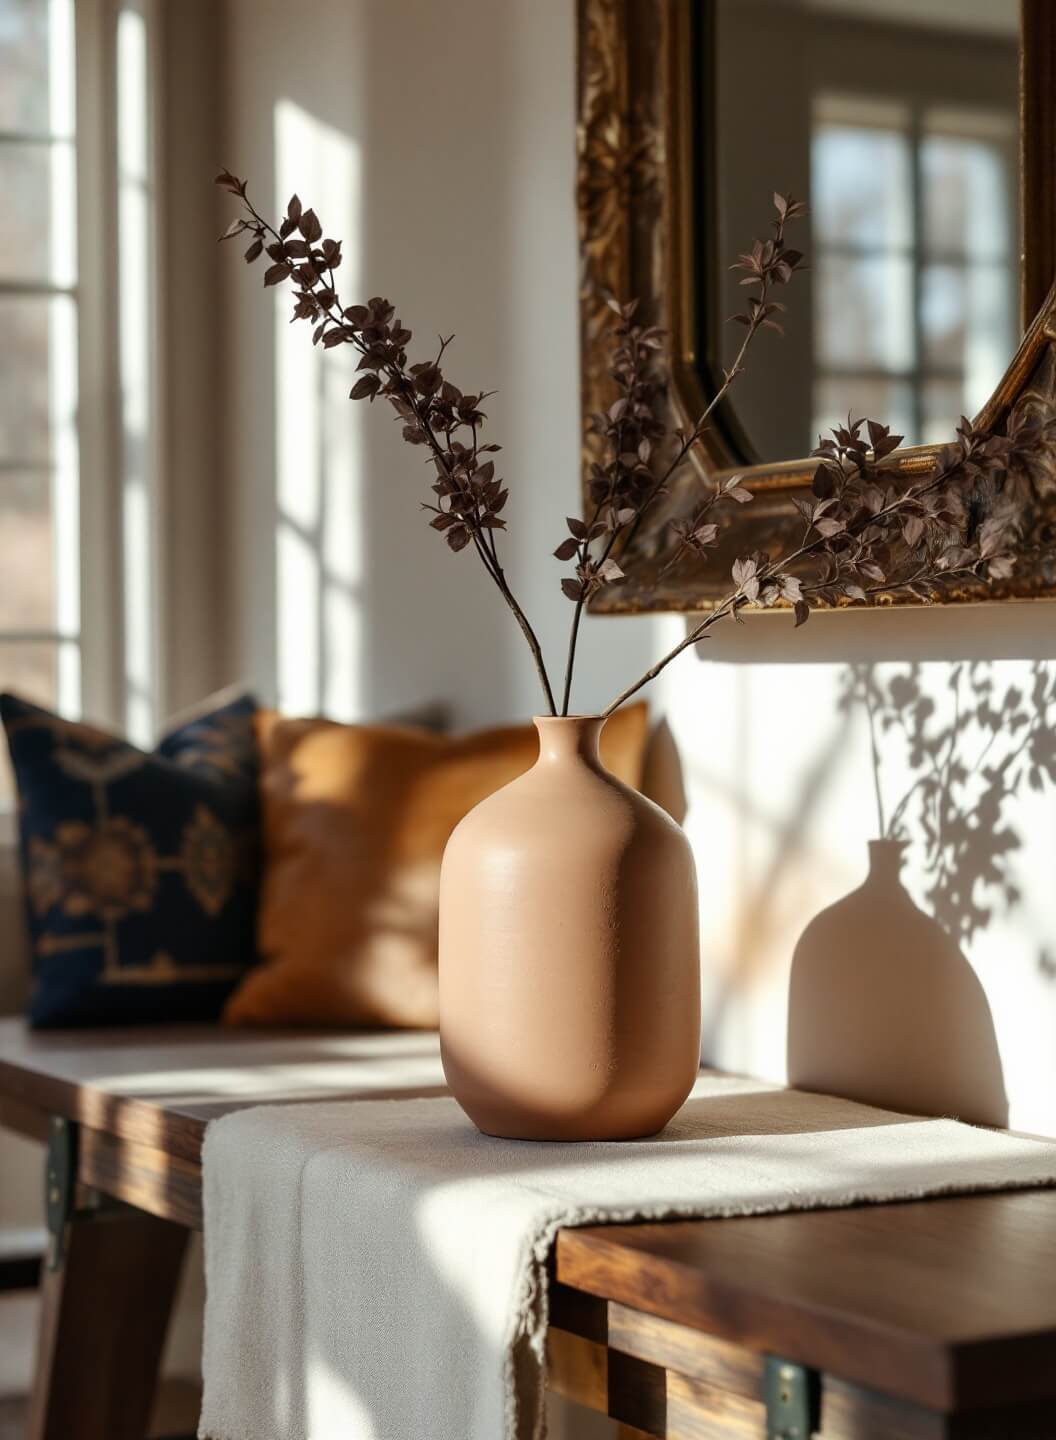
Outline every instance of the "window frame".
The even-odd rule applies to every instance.
[[[149,172],[154,195],[147,242],[149,313],[144,319],[149,368],[150,422],[145,463],[149,486],[149,595],[139,597],[149,608],[151,664],[149,704],[156,724],[164,662],[159,608],[161,548],[158,534],[163,458],[160,393],[157,191],[160,145],[156,78],[160,73],[156,0],[74,0],[75,91],[74,152],[76,247],[76,278],[73,286],[0,281],[0,293],[71,294],[77,313],[77,382],[79,626],[72,636],[53,629],[0,631],[0,640],[55,643],[73,639],[80,651],[80,691],[77,712],[124,734],[127,718],[125,569],[127,559],[123,506],[125,478],[120,335],[121,305],[118,205],[118,107],[117,32],[122,10],[140,13],[146,28],[148,77],[146,88]],[[0,808],[0,843],[14,837],[14,811]]]

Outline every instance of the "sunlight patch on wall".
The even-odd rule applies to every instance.
[[[120,10],[117,27],[117,122],[119,261],[120,265],[119,320],[123,510],[123,568],[125,643],[126,727],[130,739],[141,746],[153,741],[155,676],[154,535],[154,427],[153,312],[151,289],[154,201],[151,176],[148,33],[144,15],[138,9],[127,5]]]
[[[347,400],[358,360],[349,346],[325,352],[312,346],[309,325],[291,322],[293,290],[285,285],[275,290],[276,376],[276,620],[278,704],[289,714],[323,713],[342,720],[362,713],[363,581],[363,412]],[[293,192],[317,211],[326,235],[343,240],[342,263],[334,279],[347,304],[359,299],[362,217],[362,160],[356,141],[285,98],[274,107],[275,209],[283,214]]]
[[[77,310],[73,297],[57,297],[49,307],[49,400],[52,447],[51,506],[53,530],[53,588],[56,630],[65,637],[57,652],[57,703],[63,715],[78,715],[81,701],[80,628],[80,495],[78,435]],[[57,285],[75,287],[77,246],[75,120],[76,102],[73,0],[48,0],[48,70],[49,134],[64,138],[50,147],[50,280]]]
[[[865,881],[868,842],[880,833],[877,779],[887,825],[898,810],[906,849],[901,884],[921,911],[939,922],[982,985],[989,1003],[1014,1128],[1056,1134],[1056,1056],[1050,1040],[1056,1016],[1056,907],[1050,877],[1056,813],[1056,662],[1017,660],[874,664],[729,664],[706,661],[672,666],[663,682],[663,700],[682,758],[690,808],[685,822],[698,862],[701,909],[705,1057],[727,1067],[779,1080],[785,1077],[789,973],[797,943],[812,919]],[[869,975],[861,952],[845,956],[863,988],[900,976],[908,1025],[915,998],[896,957]],[[956,1044],[955,1034],[934,1034],[936,1046]]]

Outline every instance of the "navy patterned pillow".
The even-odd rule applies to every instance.
[[[253,725],[256,702],[245,694],[175,729],[150,754],[86,724],[69,722],[12,695],[2,695],[0,705],[18,787],[21,848],[33,962],[29,1021],[39,1027],[213,1020],[230,991],[254,961],[258,863],[257,759]]]

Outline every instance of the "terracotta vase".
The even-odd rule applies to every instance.
[[[793,957],[789,998],[788,1079],[796,1087],[844,1096],[895,1111],[950,1116],[979,1124],[1007,1125],[1008,1108],[995,1030],[985,992],[971,966],[947,931],[917,907],[899,879],[905,846],[895,840],[869,842],[869,873],[861,886],[819,914],[804,931]]]
[[[444,1069],[453,1094],[477,1126],[487,1134],[519,1139],[598,1140],[640,1137],[660,1131],[686,1099],[698,1070],[700,1037],[699,941],[695,867],[687,838],[666,812],[606,772],[598,757],[601,717],[536,718],[541,754],[531,770],[478,805],[453,831],[442,862],[440,908],[440,1032]]]

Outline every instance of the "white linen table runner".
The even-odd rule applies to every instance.
[[[207,1284],[202,1440],[537,1440],[542,1433],[547,1257],[559,1228],[607,1221],[748,1215],[1056,1183],[1056,1145],[940,1120],[899,1116],[848,1102],[729,1077],[703,1076],[686,1106],[661,1136],[643,1141],[601,1144],[516,1143],[481,1136],[450,1098],[257,1106],[210,1124],[204,1146],[204,1222]]]

